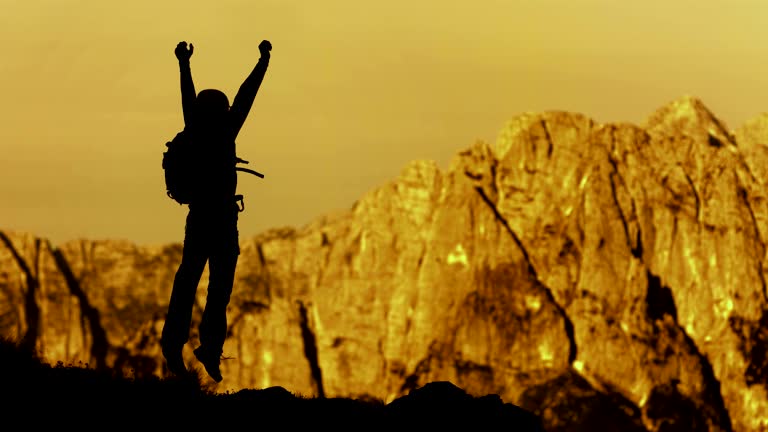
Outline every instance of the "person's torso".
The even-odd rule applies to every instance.
[[[233,203],[237,185],[236,162],[236,145],[231,133],[228,128],[208,129],[194,125],[188,128],[191,136],[191,142],[195,147],[196,159],[196,193],[191,205],[224,205],[228,207]]]

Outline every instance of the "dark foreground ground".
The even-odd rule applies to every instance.
[[[528,411],[503,401],[496,395],[473,397],[447,381],[431,383],[387,404],[380,401],[337,398],[311,398],[293,394],[281,387],[239,391],[235,393],[217,393],[205,388],[199,371],[185,378],[157,378],[135,379],[112,372],[59,364],[54,366],[42,362],[33,354],[8,341],[0,341],[0,386],[3,400],[0,404],[0,425],[13,425],[13,430],[35,429],[53,427],[59,430],[72,427],[91,430],[156,430],[160,429],[187,430],[215,429],[226,431],[254,430],[354,430],[358,431],[449,430],[543,432],[540,419]]]

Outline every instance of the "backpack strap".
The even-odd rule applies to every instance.
[[[249,173],[257,176],[261,178],[264,178],[264,174],[260,173],[256,171],[241,167],[237,167],[235,168],[237,171],[241,171]]]
[[[235,170],[249,173],[261,178],[264,178],[264,174],[258,172],[250,169],[239,167],[235,167]],[[239,212],[244,212],[244,196],[240,194],[235,195],[235,201],[239,203],[238,208]],[[235,159],[235,164],[248,164],[249,162],[236,156]]]

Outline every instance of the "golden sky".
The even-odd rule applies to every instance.
[[[265,38],[273,43],[271,64],[238,140],[238,153],[266,178],[240,174],[239,191],[246,195],[246,210],[240,217],[241,239],[274,226],[301,226],[323,213],[350,207],[363,193],[397,176],[408,160],[433,159],[444,169],[453,155],[478,139],[493,142],[505,121],[525,111],[562,110],[581,112],[601,122],[626,121],[638,123],[660,106],[685,94],[698,97],[732,128],[768,109],[768,3],[763,0],[646,0],[639,2],[612,0],[394,0],[382,1],[338,0],[186,0],[0,0],[0,229],[31,232],[58,243],[75,238],[122,238],[146,245],[182,241],[186,210],[165,195],[161,160],[165,142],[183,127],[175,46],[182,39],[196,45],[191,62],[196,89],[221,88],[231,99],[258,59],[258,43]]]

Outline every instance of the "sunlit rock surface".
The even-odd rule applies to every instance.
[[[225,345],[221,390],[281,386],[297,393],[332,396],[371,396],[390,401],[431,381],[449,381],[475,395],[494,394],[543,416],[548,431],[596,430],[601,423],[611,430],[768,431],[768,319],[765,282],[768,205],[764,184],[768,179],[768,115],[759,116],[732,132],[696,98],[683,97],[658,109],[642,124],[600,124],[584,115],[565,112],[525,113],[510,120],[494,144],[478,142],[458,154],[446,171],[426,160],[406,165],[399,177],[361,197],[348,211],[321,217],[303,228],[278,228],[244,240],[229,315],[231,333]],[[181,258],[181,244],[150,248],[117,241],[76,241],[55,247],[26,233],[3,232],[0,250],[0,331],[37,347],[51,361],[117,366],[136,373],[164,373],[158,342],[175,270]],[[205,299],[207,277],[204,273],[198,293],[195,323]],[[185,356],[192,367],[191,349],[198,345],[195,326]]]

